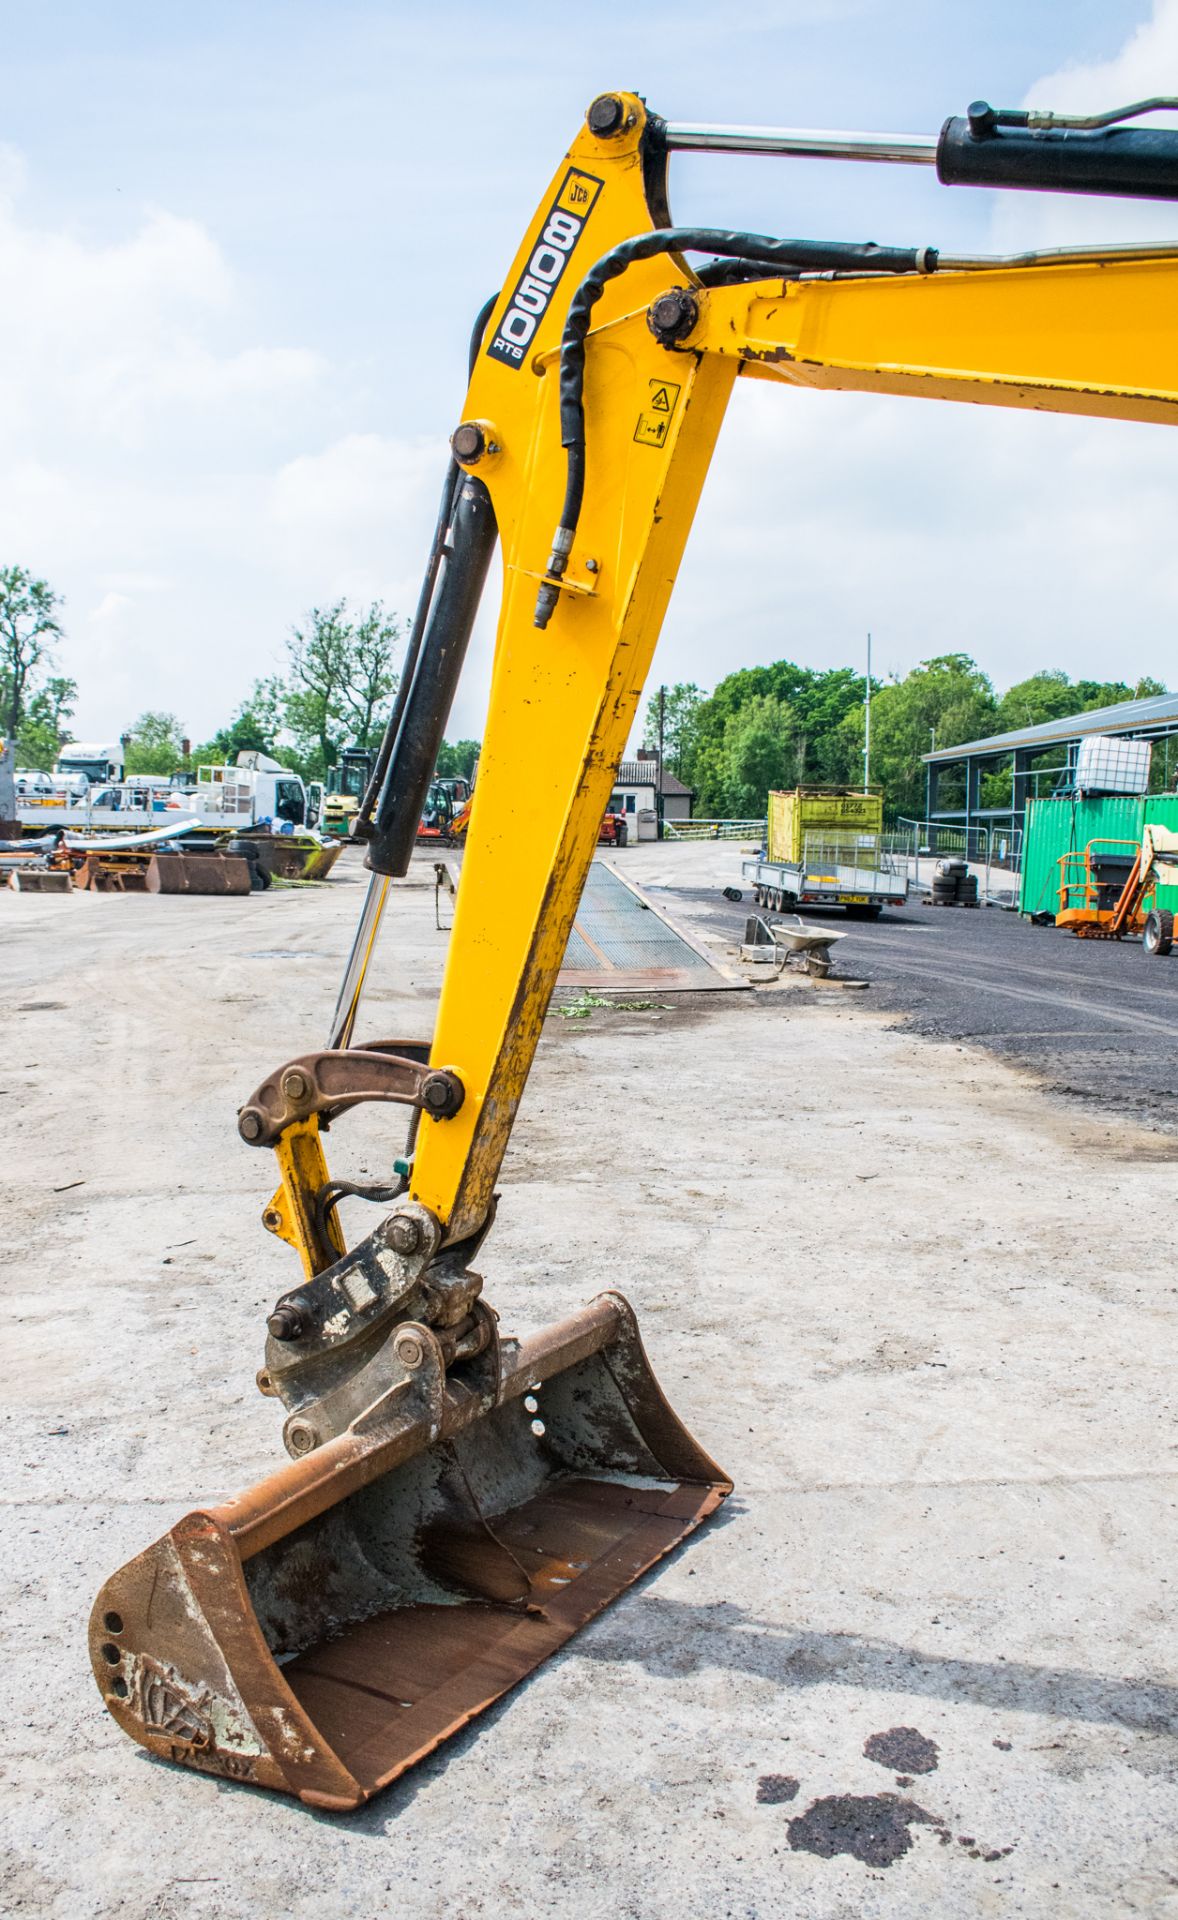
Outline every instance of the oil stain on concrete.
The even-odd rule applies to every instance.
[[[795,1777],[781,1774],[766,1774],[759,1777],[755,1796],[758,1804],[780,1804],[789,1802],[797,1797],[799,1790],[799,1782]]]
[[[915,1802],[889,1792],[873,1796],[837,1795],[822,1797],[788,1823],[789,1847],[825,1858],[847,1853],[868,1866],[886,1868],[912,1848],[911,1827],[915,1824],[937,1827],[938,1821]]]
[[[864,1756],[890,1771],[909,1776],[928,1774],[936,1770],[939,1756],[938,1745],[913,1727],[900,1726],[869,1736],[863,1748]]]

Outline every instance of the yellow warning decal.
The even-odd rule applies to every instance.
[[[665,443],[681,391],[681,386],[661,379],[653,379],[648,382],[650,392],[646,406],[639,416],[633,437],[638,444],[662,447]]]

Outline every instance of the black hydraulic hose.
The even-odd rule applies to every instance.
[[[705,262],[694,270],[695,281],[700,287],[715,288],[751,282],[773,274],[773,270],[768,264],[742,258],[730,260],[718,259]],[[797,277],[786,275],[779,277]]]
[[[931,273],[936,270],[937,253],[931,248],[888,248],[869,243],[818,242],[704,228],[667,228],[643,234],[620,244],[598,260],[577,289],[569,308],[561,344],[560,375],[560,410],[562,443],[568,456],[565,498],[547,569],[550,578],[539,590],[534,624],[545,628],[560,595],[554,582],[564,573],[580,516],[584,490],[586,449],[583,399],[586,341],[594,308],[607,284],[637,262],[667,253],[703,252],[759,270],[762,274],[787,276],[811,272]],[[711,262],[707,272],[719,272],[719,262]]]
[[[462,471],[451,455],[447,468],[424,578],[410,628],[410,636],[395,699],[363,798],[352,826],[352,839],[370,838],[373,812],[383,785],[411,691],[428,616],[444,551],[446,534],[452,518]],[[499,297],[498,292],[486,300],[475,319],[468,350],[468,378],[472,376],[489,319]]]

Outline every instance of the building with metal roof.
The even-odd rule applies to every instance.
[[[928,820],[968,828],[1001,822],[1021,827],[1028,798],[1039,792],[1041,782],[1049,790],[1067,790],[1072,786],[1079,742],[1090,735],[1108,734],[1166,744],[1165,785],[1170,786],[1169,741],[1178,735],[1178,693],[1168,693],[1116,704],[947,747],[933,749],[921,756],[927,772],[926,809]],[[980,806],[982,774],[1001,770],[1009,762],[1010,800],[997,808]],[[958,775],[954,786],[962,789],[960,803],[941,805],[941,776],[950,770]],[[1050,754],[1051,765],[1037,768],[1036,761]],[[1178,753],[1173,764],[1178,772]]]

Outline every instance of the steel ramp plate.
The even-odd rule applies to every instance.
[[[558,986],[602,991],[647,989],[662,992],[740,990],[748,985],[744,980],[729,976],[689,934],[672,923],[635,884],[601,860],[592,863],[558,979]]]

